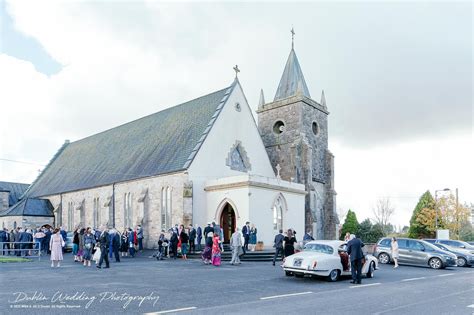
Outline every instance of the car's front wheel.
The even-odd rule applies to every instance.
[[[340,271],[336,269],[332,270],[327,278],[328,281],[333,282],[334,282],[338,280],[340,275]]]
[[[288,276],[293,276],[293,273],[290,271],[285,271],[285,275]]]
[[[366,277],[369,278],[373,278],[374,276],[375,267],[375,263],[373,262],[371,262],[369,266],[368,273],[367,271]]]
[[[438,269],[442,268],[443,265],[441,260],[440,259],[435,257],[436,258],[431,258],[429,261],[429,266],[433,269]]]
[[[383,264],[388,264],[390,261],[390,256],[386,253],[381,253],[378,257],[380,263]]]
[[[465,267],[467,264],[467,260],[461,257],[460,256],[457,260],[457,266],[460,267]]]

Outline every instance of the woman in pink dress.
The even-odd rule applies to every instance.
[[[63,259],[62,248],[64,244],[64,240],[59,232],[60,230],[56,228],[53,235],[51,236],[50,241],[49,247],[51,252],[51,256],[50,260],[52,261],[51,266],[52,267],[54,267],[56,262],[58,268],[59,266],[60,268],[60,263]]]
[[[221,262],[221,252],[219,244],[219,235],[215,234],[214,234],[213,238],[212,253],[212,264],[215,266],[220,266]]]

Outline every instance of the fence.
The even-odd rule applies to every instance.
[[[41,260],[41,244],[37,242],[0,242],[0,256],[7,256],[13,252],[14,256],[23,257],[34,258],[38,258],[38,260]],[[36,252],[36,255],[33,254]],[[30,246],[31,244],[31,248],[29,248]],[[20,255],[18,256],[18,252]]]

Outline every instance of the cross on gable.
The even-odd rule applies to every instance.
[[[236,78],[237,76],[240,71],[240,68],[239,70],[238,65],[234,65],[236,66],[234,67],[233,68],[236,74]]]

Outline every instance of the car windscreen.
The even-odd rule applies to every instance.
[[[316,252],[327,254],[333,254],[334,251],[332,247],[328,245],[322,244],[312,243],[308,243],[310,244],[306,244],[303,250],[305,251]]]

